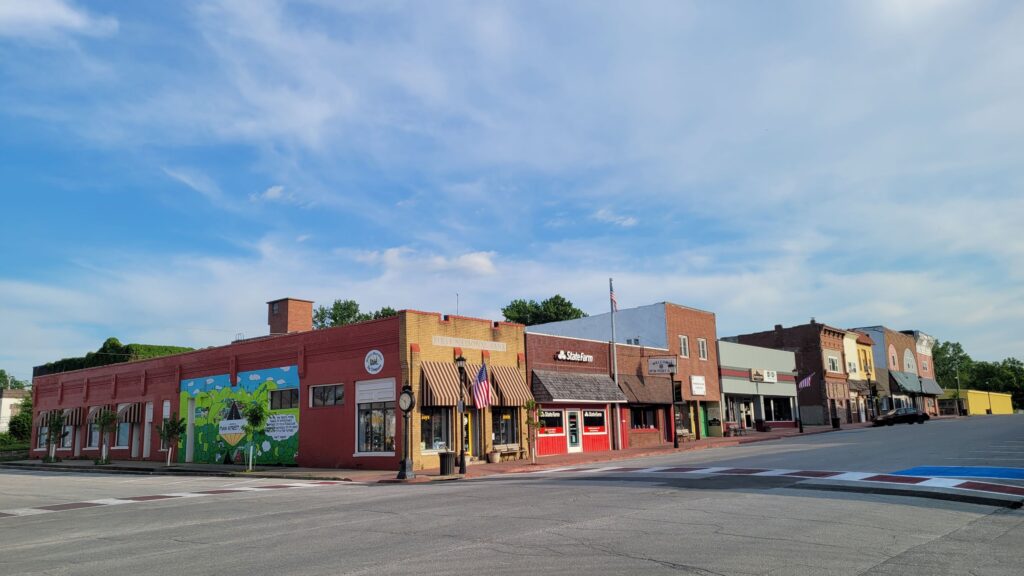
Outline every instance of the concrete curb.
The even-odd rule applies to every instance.
[[[89,474],[104,474],[184,476],[231,477],[296,480],[324,480],[352,482],[351,478],[339,476],[312,474],[277,474],[262,472],[211,471],[183,468],[179,469],[171,468],[150,468],[115,466],[72,466],[56,464],[31,464],[8,462],[0,462],[0,468],[7,468],[25,470],[63,472]]]
[[[891,486],[868,485],[858,482],[834,481],[820,481],[806,480],[787,487],[789,489],[858,493],[923,498],[983,505],[1016,509],[1020,509],[1024,504],[1024,498],[987,492],[981,492],[951,488],[939,488],[923,486]]]

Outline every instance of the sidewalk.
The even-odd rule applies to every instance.
[[[114,461],[111,465],[98,466],[91,460],[67,460],[53,464],[45,464],[38,460],[19,460],[0,463],[0,467],[84,473],[105,473],[262,478],[274,478],[300,480],[334,480],[364,483],[395,482],[397,471],[257,466],[254,472],[246,472],[244,465],[202,464],[175,464],[170,467],[154,461]],[[717,448],[831,432],[831,426],[805,426],[803,435],[796,428],[776,429],[769,432],[752,432],[748,435],[736,437],[719,437],[683,442],[677,450],[670,445],[659,447],[626,449],[614,451],[567,454],[539,457],[535,465],[528,460],[510,461],[492,464],[470,461],[465,478],[477,478],[501,474],[528,472],[560,467],[668,455],[679,452]],[[458,479],[462,476],[442,477],[439,470],[435,468],[417,471],[415,482]],[[869,428],[872,423],[842,424],[842,430]]]

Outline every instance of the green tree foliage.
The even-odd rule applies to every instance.
[[[22,399],[18,413],[12,417],[9,422],[9,433],[16,439],[22,441],[29,441],[31,437],[33,418],[33,404],[31,394]]]
[[[558,294],[557,294],[541,302],[519,299],[514,300],[502,309],[502,313],[507,321],[528,325],[533,325],[581,318],[588,316],[583,311],[575,307],[572,302]]]
[[[28,387],[28,383],[22,380],[20,380],[9,374],[4,369],[0,369],[0,390],[5,389],[24,389]]]
[[[999,362],[975,361],[966,353],[958,342],[938,342],[933,351],[933,359],[937,380],[942,387],[948,389],[956,389],[956,375],[958,370],[961,390],[971,389],[1012,394],[1014,407],[1024,407],[1024,361],[1011,357]]]
[[[243,416],[246,421],[245,430],[249,444],[249,455],[248,470],[253,471],[254,449],[254,438],[256,434],[264,430],[268,417],[268,412],[264,402],[257,401],[248,403],[243,412]]]
[[[122,345],[117,338],[112,337],[107,339],[96,352],[90,352],[82,357],[67,358],[46,364],[35,368],[33,375],[37,376],[131,361],[160,357],[192,351],[194,349],[186,347],[133,344]]]
[[[171,466],[173,450],[177,444],[178,438],[186,432],[187,426],[186,420],[178,417],[177,413],[172,413],[170,418],[164,419],[160,424],[155,425],[157,433],[160,438],[167,446],[167,466]]]
[[[51,410],[46,420],[47,431],[46,435],[47,457],[43,460],[46,462],[55,462],[59,460],[56,457],[56,449],[63,439],[67,436],[68,432],[64,430],[64,426],[65,418],[62,410]]]
[[[93,421],[97,426],[100,434],[102,447],[101,450],[101,456],[96,463],[101,464],[110,464],[109,451],[109,438],[110,434],[117,426],[118,421],[117,413],[107,408],[102,408],[94,417]]]
[[[361,312],[358,302],[352,300],[335,300],[330,307],[319,306],[314,310],[313,319],[313,325],[315,329],[320,329],[346,325],[353,323],[379,319],[397,315],[397,311],[390,307],[384,307],[374,312]]]

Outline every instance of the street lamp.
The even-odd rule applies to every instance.
[[[415,398],[412,387],[407,382],[403,388],[398,401],[399,407],[403,414],[403,450],[402,459],[399,472],[397,478],[401,480],[410,480],[416,477],[413,470],[411,449],[412,439],[412,431],[410,426],[411,412],[415,406]]]
[[[961,389],[959,373],[959,361],[958,358],[955,362],[955,377],[957,385],[957,395],[956,399],[957,415],[958,417],[962,416],[961,401]]]
[[[454,360],[460,374],[460,399],[458,408],[459,416],[460,458],[459,473],[464,476],[467,473],[466,464],[466,446],[467,440],[465,432],[465,391],[467,384],[466,360],[461,354]]]
[[[670,410],[672,426],[673,446],[675,449],[679,449],[678,426],[677,418],[676,387],[675,377],[677,368],[675,361],[674,360],[669,369],[670,371],[670,379],[672,390],[672,403],[670,406]],[[681,389],[679,398],[681,398]]]

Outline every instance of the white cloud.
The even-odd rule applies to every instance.
[[[255,202],[279,203],[286,204],[296,204],[300,202],[295,194],[286,190],[283,185],[274,185],[269,187],[262,192],[249,194],[250,201]]]
[[[220,202],[223,198],[223,194],[216,182],[204,174],[196,170],[187,168],[174,168],[164,167],[163,172],[168,176],[202,195],[212,202]]]
[[[118,21],[110,17],[97,17],[75,7],[72,3],[61,0],[11,0],[0,3],[0,36],[35,39],[40,38],[52,38],[64,33],[72,33],[93,36],[105,36],[115,33],[118,29]]]
[[[634,227],[638,222],[637,217],[622,215],[618,214],[607,208],[601,208],[595,212],[592,216],[595,220],[602,222],[609,223],[625,228]]]

